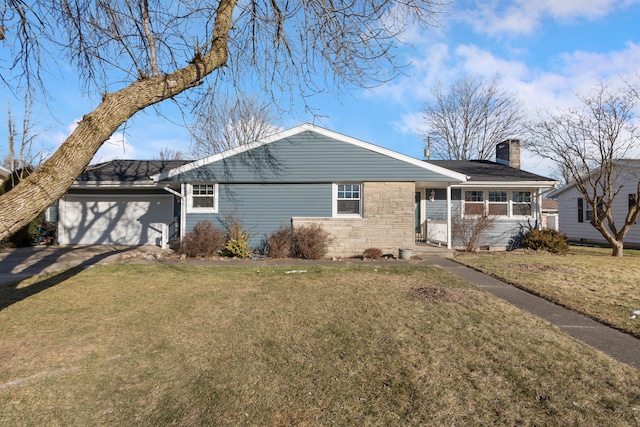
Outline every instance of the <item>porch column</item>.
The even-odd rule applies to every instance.
[[[536,197],[536,212],[537,222],[536,220],[537,226],[535,227],[539,230],[542,229],[542,197],[543,192],[539,189],[535,191]]]
[[[451,232],[452,228],[451,207],[451,186],[449,183],[446,188],[446,203],[447,209],[446,207],[447,213],[447,249],[452,249],[452,239]]]
[[[180,222],[180,246],[184,242],[184,238],[186,234],[187,204],[187,197],[186,199],[187,191],[187,184],[182,182],[181,187],[181,200],[180,207],[181,211]],[[214,197],[218,197],[217,193]]]

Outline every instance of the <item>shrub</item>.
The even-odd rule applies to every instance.
[[[532,229],[525,234],[522,240],[522,247],[525,248],[535,250],[543,250],[557,254],[564,254],[568,252],[569,248],[567,236],[553,229],[546,229],[540,230],[536,229]]]
[[[7,241],[11,246],[16,247],[27,247],[32,245],[38,242],[40,233],[38,226],[42,221],[42,217],[38,217],[19,230],[7,239]]]
[[[194,227],[193,231],[185,236],[182,246],[178,252],[184,254],[190,257],[197,257],[201,256],[206,257],[218,254],[225,244],[225,234],[223,230],[214,226],[209,220],[199,221]]]
[[[383,254],[382,250],[378,248],[367,248],[363,253],[363,257],[371,259],[376,260],[381,258]]]
[[[242,258],[250,258],[252,253],[251,249],[249,247],[249,240],[250,234],[244,230],[241,221],[235,217],[226,218],[225,222],[226,230],[226,246],[221,250],[222,256]]]
[[[497,216],[491,215],[483,214],[481,215],[465,215],[461,217],[456,214],[452,220],[452,236],[454,241],[458,244],[462,245],[465,251],[472,252],[476,251],[485,237],[493,227]]]
[[[292,231],[292,254],[296,257],[306,259],[320,259],[324,257],[328,251],[328,246],[333,240],[329,234],[318,224],[310,224],[297,227]]]
[[[290,226],[283,226],[275,232],[269,235],[267,239],[267,252],[270,258],[285,258],[291,256],[292,240],[292,231]]]

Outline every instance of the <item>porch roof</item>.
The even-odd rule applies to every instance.
[[[556,180],[515,168],[487,160],[430,160],[426,162],[469,176],[468,182],[512,182],[516,181],[537,182],[552,182]]]

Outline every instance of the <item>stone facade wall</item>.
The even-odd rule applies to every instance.
[[[380,249],[385,253],[397,255],[400,248],[413,248],[415,241],[415,184],[411,182],[365,182],[362,189],[363,205],[363,218],[292,218],[292,227],[315,223],[320,224],[333,237],[333,241],[329,248],[328,257],[342,257],[360,255],[365,249],[375,247]]]

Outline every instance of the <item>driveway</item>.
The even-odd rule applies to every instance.
[[[94,245],[92,246],[38,246],[0,251],[0,284],[21,280],[42,273],[59,271],[83,265],[90,265],[102,262],[107,262],[111,259],[119,258],[125,252],[139,251],[139,247],[103,245]]]

